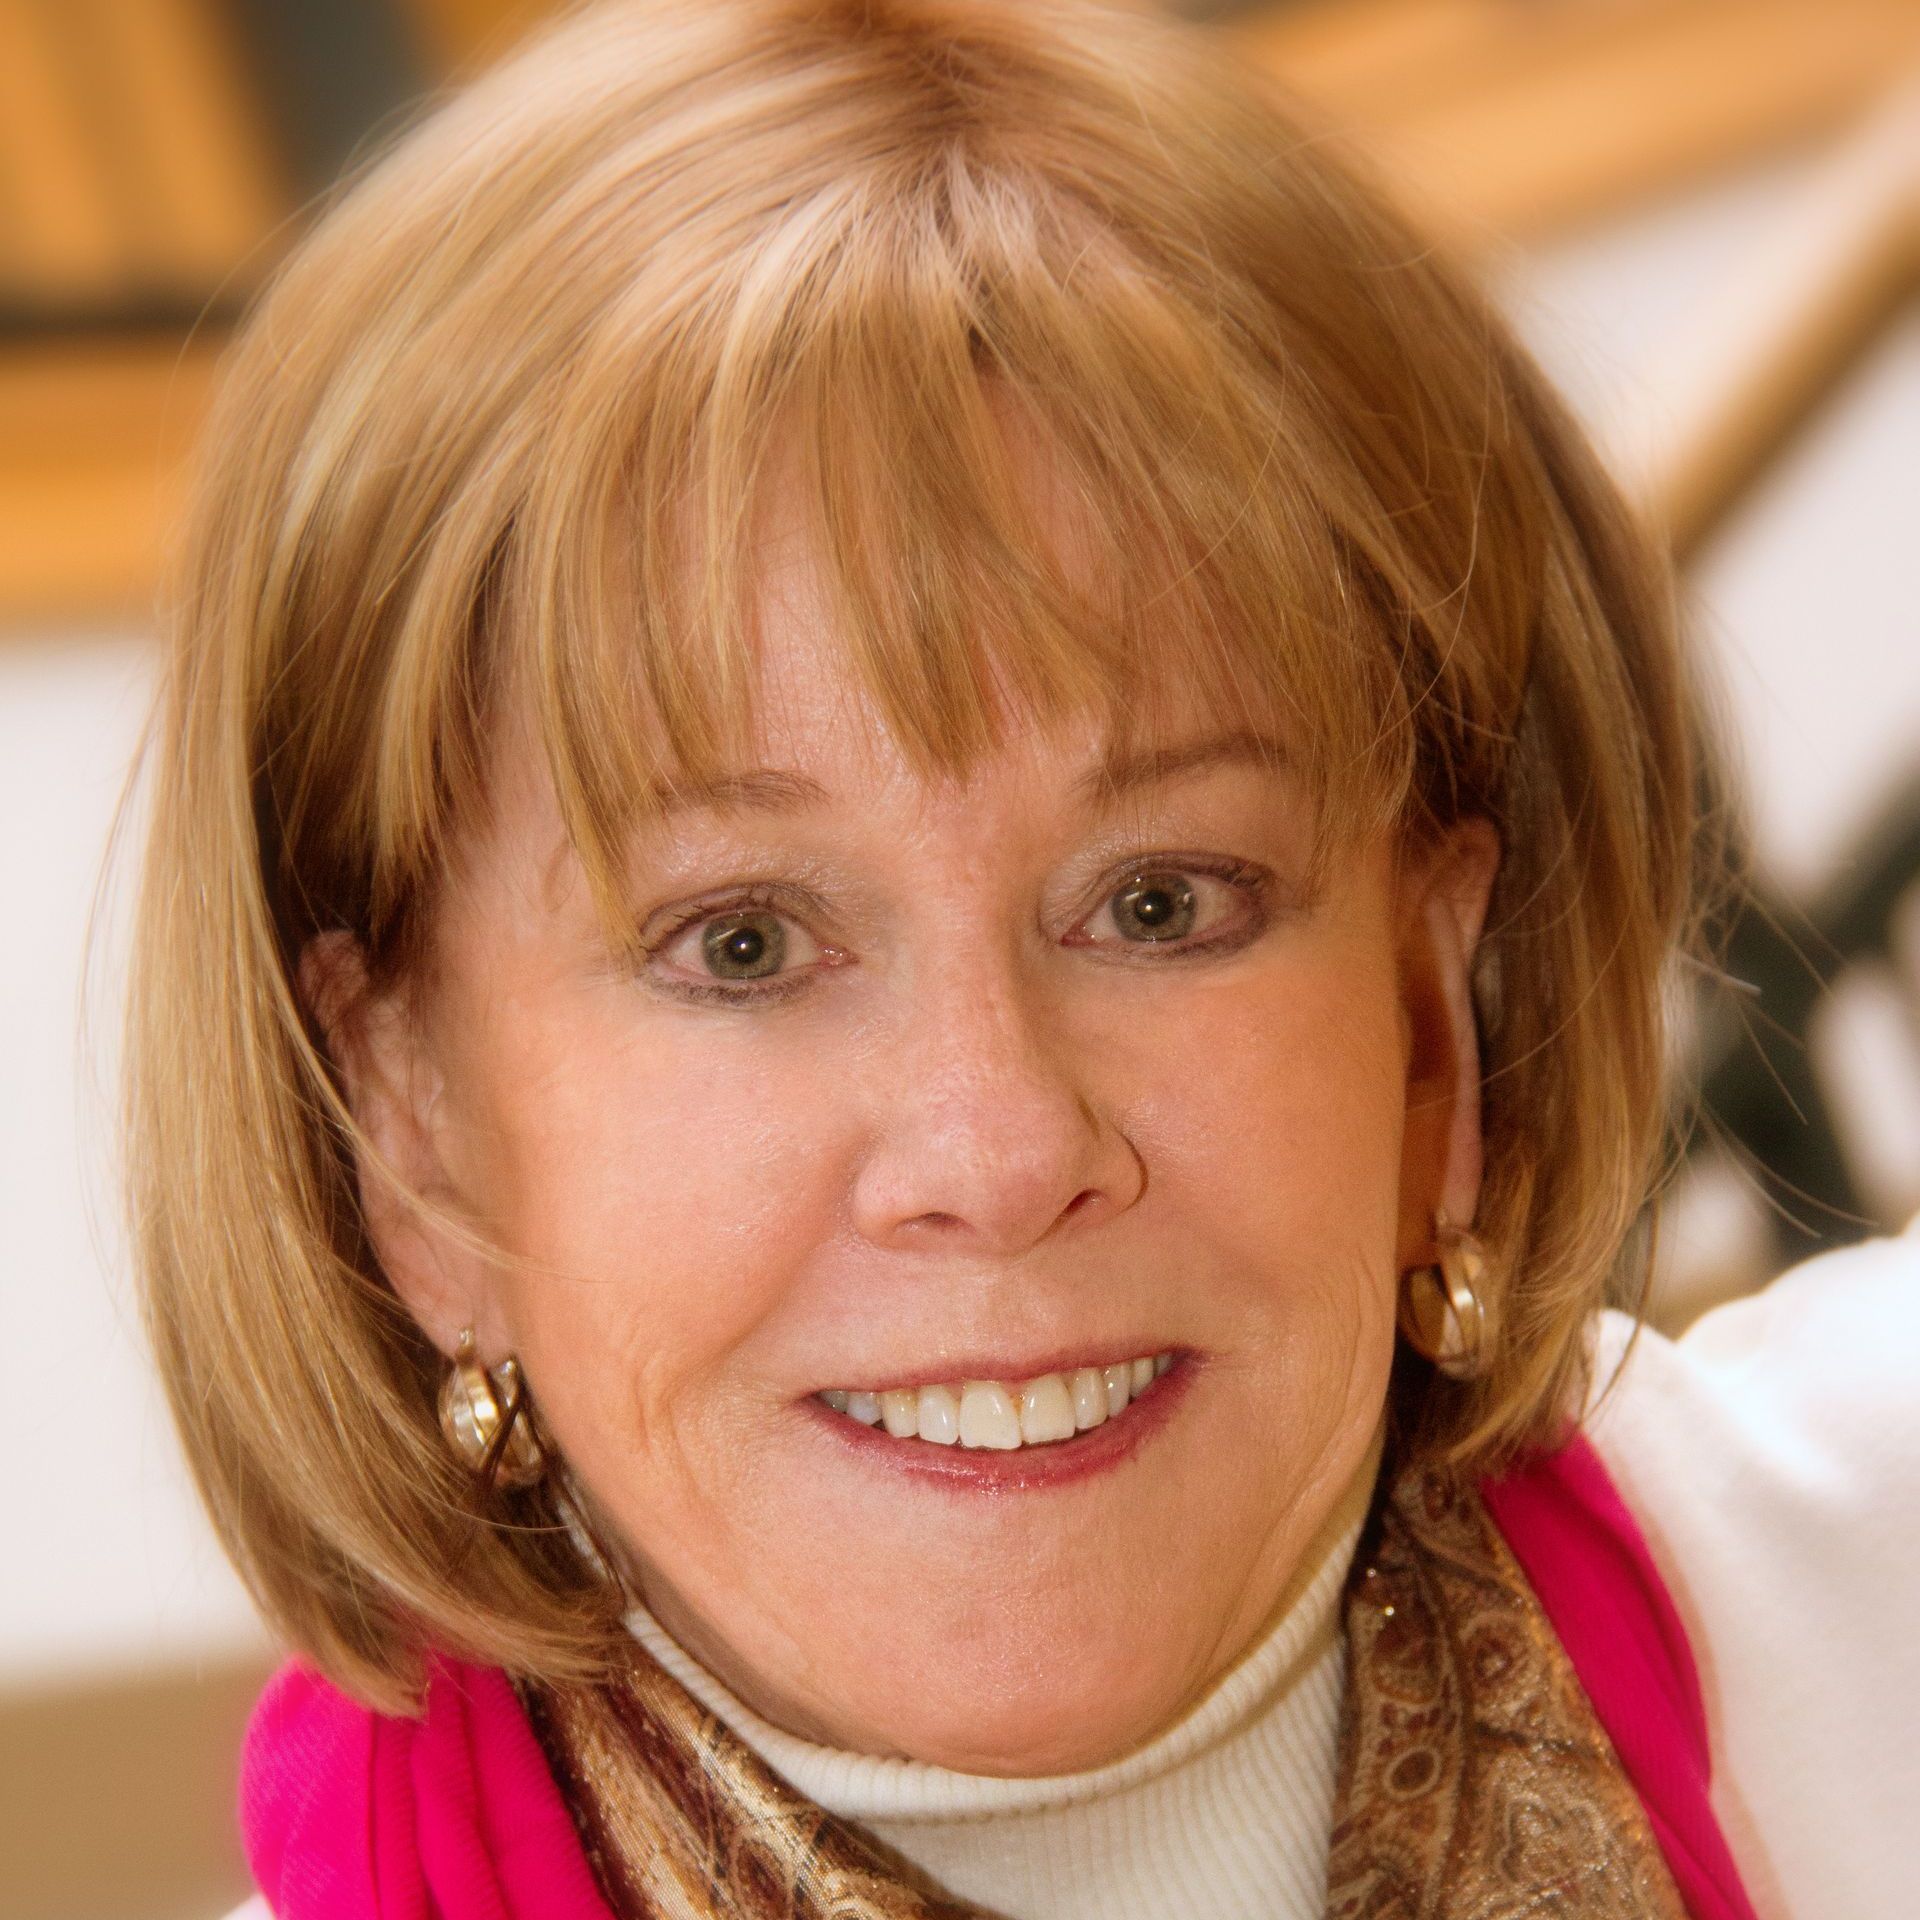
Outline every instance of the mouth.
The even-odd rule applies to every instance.
[[[1170,1416],[1193,1371],[1177,1349],[1105,1364],[1082,1366],[1010,1380],[974,1377],[887,1388],[827,1389],[810,1396],[807,1403],[841,1442],[872,1463],[936,1481],[1001,1489],[1059,1483],[1116,1463],[1130,1454]]]

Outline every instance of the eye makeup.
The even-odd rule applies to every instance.
[[[851,950],[823,939],[818,927],[827,919],[825,903],[811,890],[780,882],[756,882],[669,912],[662,925],[644,928],[638,965],[650,987],[671,997],[702,1004],[742,1006],[783,1003],[815,984],[817,974],[855,963]],[[1062,938],[1061,946],[1120,965],[1159,964],[1223,957],[1256,940],[1273,920],[1274,875],[1258,863],[1223,855],[1166,852],[1135,856],[1105,876],[1093,905]],[[794,944],[783,929],[795,925],[818,958],[800,969],[734,980],[675,973],[662,963],[682,942],[695,949],[682,958],[688,968],[731,958],[748,967],[786,959]],[[1206,912],[1198,896],[1216,892],[1240,903],[1227,928],[1194,938],[1186,929]],[[1105,911],[1108,937],[1084,930]],[[698,944],[685,936],[704,926],[713,930]]]

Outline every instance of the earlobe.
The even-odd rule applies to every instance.
[[[1403,976],[1409,1032],[1408,1104],[1401,1184],[1400,1257],[1403,1268],[1430,1260],[1436,1213],[1466,1224],[1476,1217],[1482,1175],[1481,1050],[1472,990],[1472,970],[1500,857],[1499,837],[1491,822],[1476,816],[1455,824],[1421,863],[1404,933]]]
[[[329,931],[309,940],[300,957],[299,984],[303,1000],[321,1030],[352,1120],[351,1147],[363,1222],[381,1268],[414,1319],[444,1353],[454,1353],[461,1329],[478,1321],[481,1296],[467,1233],[455,1214],[457,1196],[439,1149],[435,1113],[444,1092],[443,1075],[429,1058],[403,989],[376,990],[359,941],[344,931]]]

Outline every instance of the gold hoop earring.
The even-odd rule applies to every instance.
[[[535,1433],[517,1360],[509,1358],[491,1372],[474,1361],[472,1328],[461,1330],[457,1353],[442,1384],[438,1402],[441,1430],[456,1455],[489,1487],[526,1487],[540,1480],[547,1470],[547,1458]]]
[[[1492,1366],[1493,1332],[1487,1298],[1485,1244],[1470,1231],[1451,1226],[1442,1210],[1435,1210],[1435,1238],[1441,1254],[1437,1265],[1411,1270],[1403,1287],[1398,1316],[1400,1329],[1412,1347],[1449,1378],[1467,1380],[1480,1377]]]

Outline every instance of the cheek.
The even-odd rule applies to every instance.
[[[751,1053],[719,1023],[689,1022],[684,1036],[653,1022],[641,1046],[617,990],[519,1022],[500,1035],[484,1093],[491,1145],[478,1176],[501,1241],[517,1258],[507,1308],[518,1350],[536,1378],[542,1353],[554,1356],[546,1399],[556,1420],[664,1435],[667,1411],[704,1403],[703,1389],[739,1384],[739,1353],[779,1310],[796,1285],[796,1263],[830,1236],[835,1215],[819,1109],[820,1080],[762,1045]]]
[[[1163,1059],[1140,1103],[1140,1117],[1167,1159],[1193,1170],[1209,1164],[1218,1179],[1279,1212],[1301,1219],[1353,1204],[1362,1208],[1396,1187],[1405,1114],[1405,1071],[1392,976],[1360,960],[1353,967],[1327,962],[1275,970],[1254,990],[1194,996],[1186,1019],[1150,1043]]]
[[[1162,1032],[1143,1027],[1136,1040],[1136,1138],[1148,1163],[1206,1207],[1212,1231],[1233,1234],[1264,1263],[1295,1267],[1360,1259],[1370,1268],[1392,1258],[1406,1095],[1397,992],[1390,964],[1356,942],[1273,965],[1255,981],[1188,998],[1182,1018]]]

